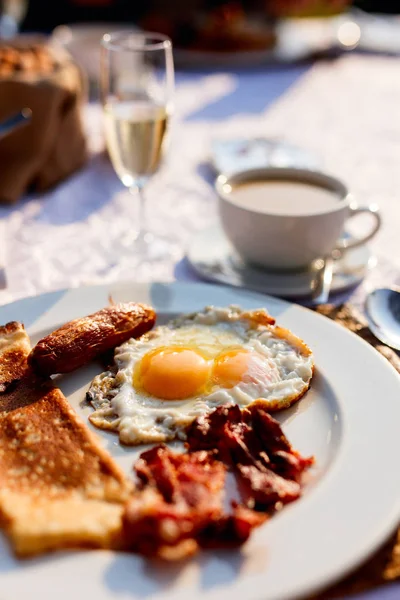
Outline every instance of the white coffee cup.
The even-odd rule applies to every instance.
[[[246,262],[271,269],[306,269],[314,259],[328,255],[336,249],[342,251],[362,245],[372,238],[381,227],[381,219],[376,205],[366,206],[358,206],[344,184],[339,180],[323,173],[297,168],[266,168],[250,170],[228,176],[220,175],[215,185],[219,198],[219,210],[222,226],[226,235],[238,253]],[[361,213],[370,213],[375,221],[370,231],[361,238],[346,240],[340,239],[347,219]],[[257,202],[250,201],[250,194],[246,192],[246,187],[255,183],[257,187]],[[285,189],[290,191],[290,198],[285,196]],[[283,182],[290,182],[290,185],[282,186]],[[296,204],[291,201],[295,198]]]

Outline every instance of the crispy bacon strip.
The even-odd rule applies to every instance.
[[[198,543],[201,548],[224,548],[240,546],[247,541],[250,536],[253,529],[261,525],[268,517],[265,513],[256,512],[241,505],[234,505],[232,514],[223,515],[218,519],[209,522],[198,534]]]
[[[199,547],[222,547],[239,545],[248,539],[252,529],[264,521],[265,517],[243,507],[233,507],[231,514],[225,514],[222,504],[225,480],[226,467],[205,451],[177,454],[163,446],[157,446],[141,455],[135,466],[135,470],[140,482],[140,491],[131,499],[126,508],[123,520],[124,535],[128,549],[144,555],[172,560],[180,559],[196,552]]]
[[[301,493],[301,479],[304,471],[314,463],[313,458],[304,458],[291,447],[278,422],[262,409],[256,406],[241,411],[239,407],[227,405],[218,408],[208,415],[200,417],[190,426],[187,435],[187,444],[190,451],[210,450],[215,449],[217,458],[233,470],[237,479],[244,503],[250,508],[262,511],[272,512],[281,506],[298,498]]]
[[[141,491],[132,498],[126,508],[123,520],[125,539],[130,550],[146,555],[174,559],[189,555],[196,551],[198,547],[196,537],[199,531],[221,514],[221,496],[225,479],[225,468],[223,464],[212,459],[207,452],[176,455],[164,446],[157,446],[142,454],[134,468],[141,483]]]
[[[253,528],[259,525],[284,504],[295,500],[301,493],[301,478],[304,471],[313,463],[313,459],[305,459],[292,449],[278,422],[260,408],[241,411],[236,405],[219,407],[211,413],[196,420],[188,430],[188,453],[175,454],[164,446],[157,446],[142,454],[134,467],[139,480],[138,493],[128,502],[123,519],[124,537],[127,549],[149,556],[170,559],[180,559],[194,553],[200,548],[235,546],[243,544],[249,537]],[[243,504],[232,503],[232,512],[226,513],[222,504],[226,472],[229,467],[234,472]]]

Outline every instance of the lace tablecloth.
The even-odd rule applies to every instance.
[[[207,163],[211,138],[221,136],[278,136],[301,146],[318,155],[324,168],[344,179],[361,202],[379,202],[383,212],[384,228],[371,246],[379,259],[378,266],[353,296],[355,303],[362,299],[366,287],[399,282],[400,266],[398,235],[400,228],[400,205],[397,195],[400,188],[400,83],[398,59],[355,56],[346,56],[334,62],[319,64],[313,67],[289,67],[267,71],[187,74],[177,74],[176,114],[173,121],[170,150],[164,167],[148,186],[147,215],[155,231],[168,230],[180,244],[181,255],[178,259],[169,257],[150,272],[142,271],[139,278],[165,280],[196,278],[183,258],[185,248],[195,232],[210,225],[216,218],[216,200]],[[93,156],[86,168],[47,194],[26,199],[14,207],[0,207],[0,219],[4,227],[5,257],[8,288],[0,293],[0,303],[58,288],[123,279],[138,279],[130,246],[135,229],[136,206],[134,200],[118,181],[104,153],[100,109],[97,104],[86,107],[85,120]]]

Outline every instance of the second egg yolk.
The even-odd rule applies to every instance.
[[[204,387],[209,377],[210,368],[209,362],[194,349],[179,347],[165,347],[156,349],[144,356],[140,364],[140,377],[141,386],[147,393],[161,399],[170,400],[180,400],[194,396]]]
[[[213,383],[226,388],[232,388],[244,379],[245,375],[248,370],[250,355],[248,351],[241,349],[234,349],[221,353],[215,360],[212,373]]]

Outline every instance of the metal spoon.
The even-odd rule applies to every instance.
[[[322,265],[312,283],[311,296],[311,300],[314,305],[325,304],[328,302],[333,276],[334,259],[331,254],[323,259],[318,259],[321,261]]]
[[[369,293],[365,302],[365,311],[369,327],[373,334],[381,341],[395,350],[400,351],[400,288],[381,288]]]
[[[333,275],[335,262],[341,258],[343,254],[342,250],[336,248],[332,250],[331,254],[317,260],[315,264],[318,268],[316,275],[311,285],[311,303],[316,306],[320,304],[324,304],[328,302],[330,292],[333,279]]]

